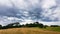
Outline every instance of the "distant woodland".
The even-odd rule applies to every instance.
[[[37,27],[41,28],[52,27],[60,27],[60,26],[56,25],[52,25],[50,26],[41,24],[43,23],[36,22],[28,24],[28,23],[22,25],[18,22],[15,23],[11,23],[5,26],[0,25],[0,29],[5,29],[12,28],[16,28],[27,27]]]

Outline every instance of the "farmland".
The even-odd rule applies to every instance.
[[[44,28],[32,27],[30,28],[24,27],[22,28],[14,28],[6,29],[2,29],[0,30],[0,34],[60,34],[60,27],[47,27],[46,29]]]

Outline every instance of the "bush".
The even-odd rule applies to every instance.
[[[48,25],[44,25],[44,28],[48,27]]]
[[[49,27],[60,27],[57,25],[52,25]]]

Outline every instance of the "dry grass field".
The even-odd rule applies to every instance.
[[[50,31],[37,28],[10,28],[12,29],[8,29],[0,30],[0,34],[60,34],[60,32],[54,31]]]

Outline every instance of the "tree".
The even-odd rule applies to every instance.
[[[18,26],[20,25],[19,22],[15,22],[17,23],[11,23],[5,26],[8,28],[20,27]]]
[[[44,26],[41,22],[39,25],[40,28],[43,28]]]
[[[60,27],[57,25],[52,25],[49,27]]]
[[[2,29],[2,25],[0,25],[0,29]]]
[[[48,25],[44,25],[44,28],[48,27]]]
[[[39,22],[35,22],[35,24],[39,24]]]
[[[35,22],[35,26],[38,27],[43,28],[45,26],[41,23],[37,22]]]
[[[38,27],[43,28],[45,26],[43,24],[38,22],[33,22],[35,23],[30,23],[29,25],[28,23],[24,26],[27,27]]]

